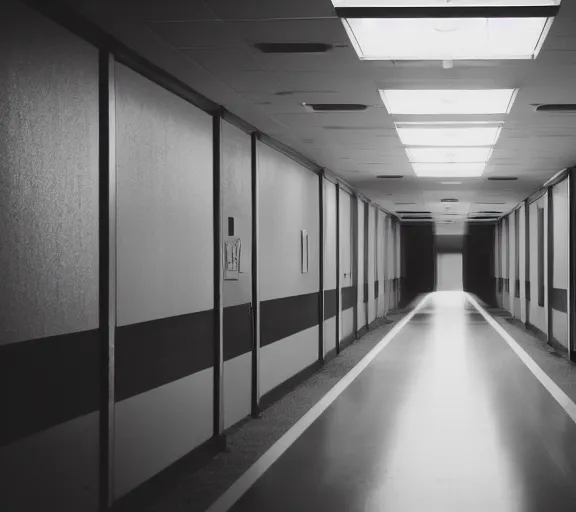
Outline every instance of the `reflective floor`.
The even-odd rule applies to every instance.
[[[427,304],[382,351],[366,369],[273,465],[235,505],[232,511],[312,511],[473,512],[576,511],[576,425],[500,336],[467,301],[463,292],[433,293]]]

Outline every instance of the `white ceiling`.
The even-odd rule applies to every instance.
[[[535,113],[532,103],[576,103],[576,1],[564,0],[537,61],[495,61],[455,62],[454,69],[442,69],[439,62],[380,62],[359,60],[329,0],[99,0],[69,0],[70,5],[152,62],[269,135],[337,174],[373,200],[391,211],[401,210],[466,213],[487,210],[508,211],[561,169],[576,164],[576,115]],[[416,178],[394,128],[394,121],[410,121],[410,116],[389,116],[378,94],[378,88],[520,88],[510,116],[486,116],[487,121],[507,119],[483,178],[429,179]],[[265,55],[252,46],[259,42],[320,42],[334,45],[334,49],[323,55]],[[362,103],[370,106],[366,111],[350,113],[312,113],[304,110],[301,103]],[[517,176],[519,180],[511,182],[487,181],[487,176]],[[401,174],[405,178],[381,180],[376,175]],[[458,204],[447,205],[439,201],[447,197],[460,199]],[[460,185],[443,185],[447,181],[460,181]],[[490,206],[477,204],[484,202],[504,203]]]

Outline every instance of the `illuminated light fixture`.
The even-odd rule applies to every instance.
[[[393,115],[476,115],[505,114],[509,113],[517,93],[517,89],[490,89],[468,90],[402,90],[392,89],[384,90],[380,89],[380,95],[388,112]]]
[[[332,0],[334,7],[435,7],[450,6],[454,7],[458,6],[463,7],[515,7],[538,6],[555,6],[560,5],[561,0]]]
[[[443,61],[466,60],[483,60],[536,59],[551,24],[552,18],[464,18],[449,19],[449,23],[442,18],[388,18],[376,19],[351,18],[344,20],[344,25],[359,57],[362,60],[434,60]]]
[[[497,127],[466,127],[462,128],[396,128],[402,144],[409,146],[490,146],[495,144],[500,134],[501,128]]]
[[[481,177],[485,168],[485,163],[414,163],[413,166],[414,171],[417,177],[434,178],[466,178]]]
[[[361,0],[333,0],[337,14],[341,19],[360,60],[442,60],[445,68],[451,68],[454,60],[535,59],[540,51],[559,8],[559,0]]]
[[[467,147],[435,148],[405,148],[411,163],[486,163],[489,159],[492,152],[492,148],[471,148]]]

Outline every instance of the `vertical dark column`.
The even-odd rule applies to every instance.
[[[318,361],[324,361],[324,282],[325,260],[325,221],[324,198],[324,193],[325,179],[322,171],[319,175],[319,287],[318,304],[319,330]]]
[[[340,354],[341,323],[341,314],[342,304],[341,295],[342,291],[341,286],[341,255],[340,222],[340,186],[339,182],[336,186],[336,252],[337,250],[336,259],[336,317],[336,353]]]
[[[391,301],[389,279],[389,264],[388,259],[390,252],[389,246],[388,225],[391,221],[391,218],[389,219],[388,215],[385,215],[383,224],[384,232],[384,277],[383,275],[384,283],[384,287],[383,289],[385,305],[384,313],[385,317],[391,309],[390,305]]]
[[[223,383],[223,298],[222,239],[222,191],[221,168],[222,121],[221,112],[213,114],[213,201],[214,257],[214,338],[214,437],[223,434],[224,426],[223,395],[224,388]]]
[[[380,293],[379,286],[380,288],[379,279],[379,249],[379,232],[378,234],[379,222],[380,210],[375,208],[375,219],[374,242],[375,246],[374,255],[374,298],[375,318],[378,319],[379,317],[379,307]]]
[[[356,339],[358,335],[358,288],[359,284],[358,282],[359,278],[358,273],[358,255],[359,251],[358,240],[358,196],[351,194],[351,206],[350,210],[351,214],[351,220],[350,224],[351,228],[351,238],[352,244],[351,253],[352,265],[351,263],[352,271],[352,276],[354,295],[353,324],[353,329],[354,339]]]
[[[547,191],[547,207],[548,211],[547,228],[547,266],[546,270],[547,274],[547,287],[546,291],[547,301],[547,335],[548,343],[552,342],[553,336],[552,298],[554,270],[553,245],[554,241],[554,227],[553,204],[553,189],[551,186]]]
[[[526,316],[525,325],[529,326],[530,310],[531,289],[530,278],[530,226],[529,203],[524,200],[525,216],[525,292]]]
[[[252,180],[252,318],[253,322],[252,369],[252,403],[251,408],[253,417],[259,417],[261,413],[259,405],[260,397],[259,376],[260,354],[260,315],[258,257],[259,237],[259,211],[258,180],[258,156],[257,152],[258,134],[253,132],[251,136]]]
[[[515,212],[515,231],[514,235],[515,251],[515,265],[514,288],[514,294],[515,298],[520,298],[520,207]]]
[[[100,117],[99,124],[99,273],[99,320],[101,341],[100,364],[101,373],[100,388],[100,454],[99,477],[99,506],[101,510],[108,510],[112,505],[113,500],[114,436],[115,357],[116,297],[116,176],[115,91],[114,59],[108,52],[100,51],[99,72]]]
[[[538,287],[537,285],[538,293],[538,306],[544,307],[545,305],[544,297],[545,293],[544,282],[544,211],[542,207],[537,206],[537,226],[538,248]]]
[[[569,305],[568,309],[569,319],[569,356],[571,361],[576,362],[576,316],[575,312],[576,304],[576,263],[575,259],[576,255],[575,247],[576,239],[576,180],[574,176],[574,168],[572,168],[568,177],[569,183],[569,264]]]
[[[364,271],[363,298],[365,305],[365,315],[366,329],[370,330],[369,311],[369,246],[369,227],[370,205],[368,202],[364,202],[364,255],[363,253],[364,260]]]

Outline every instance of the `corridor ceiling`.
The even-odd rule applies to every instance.
[[[564,0],[536,60],[502,60],[454,61],[453,69],[444,69],[440,61],[360,61],[331,0],[105,0],[69,0],[70,6],[150,61],[267,134],[341,177],[374,201],[390,211],[430,211],[437,220],[461,220],[474,213],[486,211],[508,212],[560,170],[576,164],[576,114],[535,112],[534,104],[576,103],[576,0]],[[507,119],[484,173],[481,178],[416,178],[393,122],[415,120],[410,116],[392,116],[387,112],[378,89],[478,89],[482,88],[520,89],[508,117],[491,116],[489,120]],[[260,43],[325,43],[333,48],[324,54],[264,54],[253,45]],[[344,103],[365,104],[369,108],[358,112],[311,112],[302,103]],[[517,177],[517,181],[491,181],[488,177]],[[398,179],[381,179],[380,175],[403,175]],[[457,203],[440,202],[446,198],[458,199]]]

